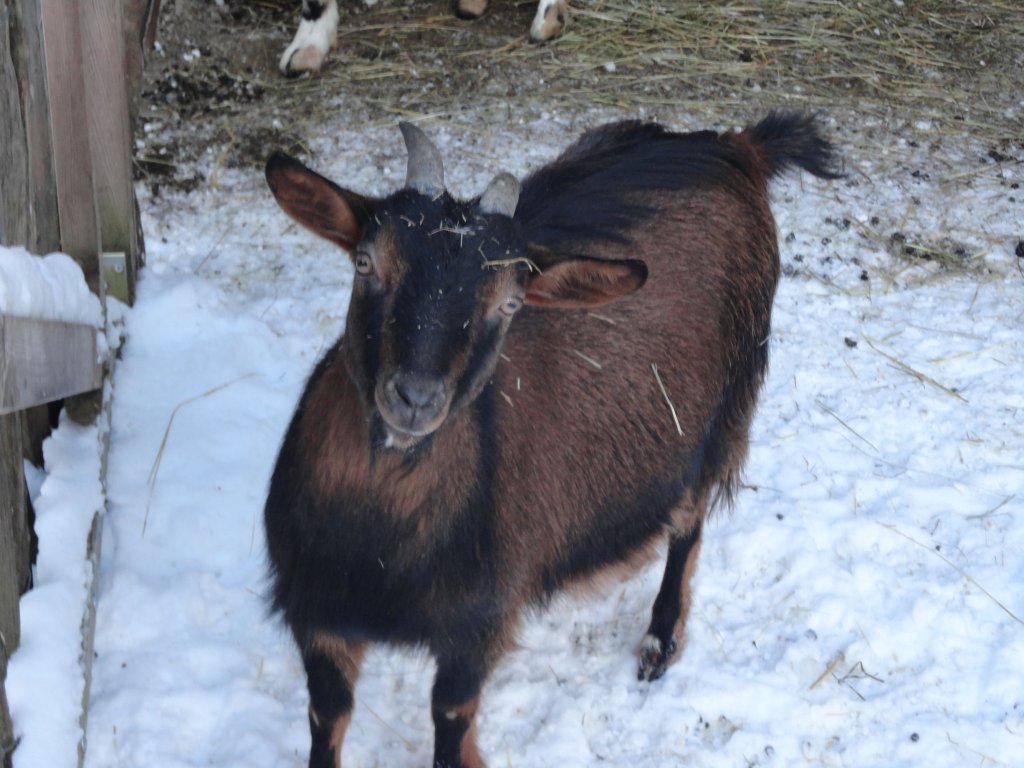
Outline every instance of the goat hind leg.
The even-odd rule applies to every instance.
[[[700,548],[702,533],[703,504],[696,519],[685,533],[673,532],[670,536],[668,555],[662,584],[652,610],[652,620],[641,646],[638,679],[652,681],[660,678],[682,650],[685,626],[691,602],[690,583]]]

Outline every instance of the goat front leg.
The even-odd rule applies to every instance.
[[[319,632],[303,645],[302,652],[310,698],[309,719],[312,740],[308,768],[340,768],[341,748],[346,731],[351,719],[354,702],[354,688],[365,650],[365,644],[351,643],[336,635]]]
[[[294,78],[320,69],[328,53],[337,43],[337,31],[340,17],[336,0],[303,0],[300,22],[295,37],[279,59],[279,70],[284,76]]]
[[[529,37],[531,42],[538,43],[554,39],[562,34],[565,24],[568,11],[568,0],[539,0],[538,7],[530,29]]]
[[[488,5],[488,0],[455,0],[454,7],[454,11],[456,16],[463,19],[476,19],[482,16],[486,12]]]
[[[487,768],[477,749],[475,720],[479,704],[480,691],[486,676],[486,664],[471,661],[465,657],[438,658],[438,670],[432,694],[432,715],[435,728],[435,740],[433,768]]]

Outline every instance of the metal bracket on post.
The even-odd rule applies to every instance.
[[[126,256],[125,252],[103,252],[101,259],[103,276],[106,296],[111,296],[126,304],[130,304],[130,297]]]

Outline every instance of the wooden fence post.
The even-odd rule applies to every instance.
[[[85,73],[79,0],[36,0],[40,2],[47,88],[50,102],[50,128],[60,229],[60,249],[76,260],[82,268],[88,286],[103,302],[105,294],[102,270],[102,248],[99,219],[97,211],[90,133],[89,98]],[[100,410],[100,393],[76,396],[65,401],[65,409],[76,422],[85,423],[93,421]]]
[[[141,86],[143,27],[154,21],[158,0],[0,0],[0,245],[23,244],[34,254],[61,250],[79,261],[91,290],[105,303],[104,252],[123,254],[128,290],[122,297],[130,302],[143,249],[132,184],[131,106]],[[25,425],[48,423],[44,413],[22,410],[30,404],[101,386],[95,355],[95,330],[88,327],[0,315],[0,526],[0,767],[10,768],[14,734],[4,689],[7,661],[19,641],[18,602],[31,574],[32,534],[21,458],[33,447]],[[84,730],[91,668],[95,594],[91,592],[82,625],[84,689],[82,724]],[[88,422],[100,408],[99,393],[64,400],[71,417]],[[96,515],[86,547],[95,574],[98,570],[100,517]]]
[[[29,231],[9,239],[8,243],[23,243],[31,253],[44,254],[60,250],[60,233],[50,129],[50,106],[47,88],[40,3],[36,0],[21,2],[14,0],[14,30],[17,34],[11,37],[16,42],[14,61],[17,72],[28,153],[27,175],[20,182],[26,186],[18,202],[23,205],[27,200],[29,211]],[[18,118],[16,111],[12,119]]]
[[[82,268],[89,288],[102,299],[103,291],[100,263],[101,244],[98,217],[96,211],[89,128],[87,96],[83,65],[83,52],[79,21],[79,0],[40,0],[47,86],[51,108],[50,120],[60,231],[61,250],[74,258]]]
[[[135,199],[132,183],[132,133],[130,124],[128,85],[125,74],[127,60],[123,25],[122,0],[90,0],[79,7],[85,87],[88,95],[87,112],[96,210],[98,214],[102,254],[111,265],[105,287],[124,302],[132,303],[137,265],[142,249],[135,211]],[[124,271],[117,280],[110,272],[119,268]],[[123,294],[115,285],[124,285]],[[115,82],[121,87],[109,87]]]
[[[22,429],[19,415],[0,416],[0,766],[10,768],[14,746],[14,730],[8,707],[5,686],[8,660],[20,641],[19,599],[28,575],[29,557],[28,525],[22,463]],[[18,70],[19,52],[12,49],[11,42],[17,38],[12,34],[18,27],[16,0],[0,0],[0,244],[21,241],[28,236],[30,229],[30,209],[25,205],[29,159],[27,140],[22,115]]]
[[[13,15],[12,0],[0,0],[0,243],[13,242],[29,232],[28,206],[24,205],[25,181],[28,158],[28,151],[24,125],[21,120],[21,109],[19,94],[18,75],[15,65],[16,55],[10,46]]]
[[[30,535],[28,521],[28,509],[22,463],[22,437],[21,414],[0,416],[0,755],[6,768],[10,767],[10,756],[14,748],[14,731],[8,708],[4,685],[8,659],[20,642],[19,598],[27,586],[30,572]]]

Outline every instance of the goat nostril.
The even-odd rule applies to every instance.
[[[393,380],[395,394],[404,405],[417,410],[428,409],[434,405],[439,399],[443,386],[440,381],[425,377],[396,375]]]

